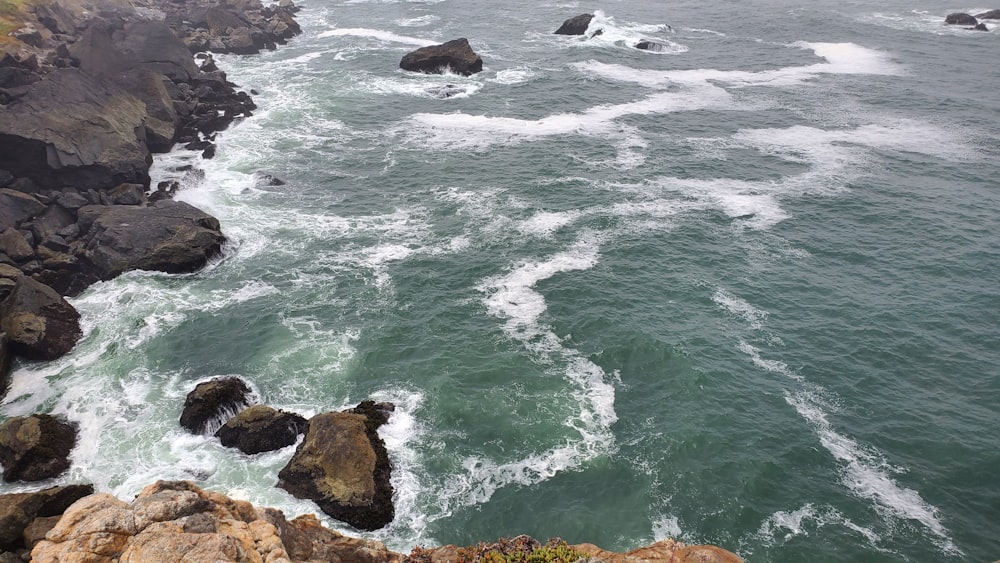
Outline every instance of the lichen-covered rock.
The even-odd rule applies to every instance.
[[[180,419],[181,426],[195,434],[212,434],[233,416],[252,404],[253,396],[249,387],[237,377],[222,377],[198,384],[187,396]]]
[[[254,405],[242,411],[225,423],[216,433],[223,445],[238,448],[246,454],[252,454],[275,450],[293,444],[306,427],[308,423],[306,419],[299,415],[274,409],[265,405]]]
[[[432,74],[442,74],[445,70],[465,76],[480,72],[483,66],[482,58],[474,52],[466,38],[460,38],[438,45],[434,45],[420,48],[405,55],[400,63],[400,68],[410,71]]]
[[[606,551],[592,544],[577,544],[570,547],[588,556],[592,562],[603,561],[622,563],[643,563],[649,561],[659,561],[673,563],[743,563],[743,559],[733,553],[718,547],[710,545],[699,545],[689,546],[671,539],[666,539],[623,553]]]
[[[11,551],[25,547],[29,547],[24,540],[25,531],[36,519],[60,516],[73,502],[94,493],[93,485],[68,485],[48,488],[37,492],[0,495],[0,551]]]
[[[554,32],[555,34],[572,35],[584,35],[586,32],[594,16],[593,14],[582,14],[565,20],[561,26]]]
[[[0,332],[5,332],[12,352],[23,357],[36,360],[51,360],[62,356],[74,346],[82,334],[79,322],[79,313],[54,290],[26,276],[19,276],[11,293],[0,307]]]
[[[0,462],[4,471],[3,477],[6,482],[23,481],[37,481],[57,476],[70,467],[69,455],[76,441],[76,426],[45,414],[36,414],[25,417],[10,418],[0,425]]]
[[[287,465],[279,472],[277,485],[298,498],[312,499],[327,515],[365,530],[374,530],[385,526],[393,520],[392,487],[389,479],[391,468],[384,444],[375,431],[378,423],[361,414],[331,412],[318,415],[310,419],[306,436]]]

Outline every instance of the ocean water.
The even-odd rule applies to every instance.
[[[401,551],[417,545],[464,544],[522,533],[625,550],[666,537],[721,545],[754,562],[843,561],[990,561],[1000,558],[1000,93],[995,61],[1000,34],[944,27],[946,13],[991,8],[927,2],[679,2],[307,0],[299,17],[305,33],[279,50],[252,57],[218,56],[232,81],[257,91],[258,114],[219,135],[217,158],[203,162],[183,150],[158,158],[154,177],[182,181],[179,197],[216,214],[230,240],[222,258],[200,273],[181,276],[136,272],[94,286],[72,302],[83,314],[85,337],[72,354],[53,363],[18,363],[0,418],[38,412],[61,413],[82,426],[71,470],[55,482],[86,482],[126,498],[156,479],[195,479],[210,488],[299,515],[317,508],[272,486],[294,447],[249,457],[205,437],[187,435],[177,423],[184,397],[198,382],[220,375],[240,375],[266,404],[309,415],[352,405],[369,397],[398,404],[383,434],[394,465],[397,517],[387,529],[365,534]],[[486,66],[473,77],[414,75],[397,69],[408,50],[466,36]],[[551,35],[564,18],[595,11],[594,39]],[[631,48],[640,39],[658,39],[668,47],[658,54]],[[283,186],[261,185],[258,170],[284,179]],[[0,492],[28,490],[41,485],[1,484]],[[445,100],[434,96],[442,87],[461,92]],[[175,171],[193,161],[201,173]]]

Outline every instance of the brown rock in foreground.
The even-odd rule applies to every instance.
[[[392,487],[389,479],[391,468],[384,445],[375,430],[386,418],[374,417],[348,412],[332,412],[318,415],[310,419],[306,436],[287,465],[279,473],[278,486],[298,498],[311,499],[328,515],[363,530],[374,530],[385,526],[393,520]]]
[[[49,488],[38,492],[0,495],[0,551],[11,551],[30,546],[26,544],[24,537],[25,531],[36,520],[60,515],[74,502],[83,497],[93,494],[94,490],[93,485],[70,485]]]

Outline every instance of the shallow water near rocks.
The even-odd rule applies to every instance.
[[[273,486],[295,447],[249,457],[177,425],[184,397],[196,383],[221,374],[245,378],[263,403],[308,416],[374,399],[398,405],[382,434],[395,467],[396,519],[388,528],[367,534],[398,550],[440,543],[466,544],[521,533],[624,550],[665,537],[718,544],[752,561],[982,561],[1000,558],[1000,346],[1000,248],[997,174],[1000,103],[992,62],[1000,36],[943,26],[944,15],[968,8],[922,3],[817,2],[800,8],[769,2],[749,7],[692,3],[362,1],[301,3],[304,34],[279,50],[252,57],[217,56],[232,81],[257,91],[258,114],[219,135],[217,158],[199,163],[204,177],[170,172],[197,155],[181,151],[159,158],[154,179],[180,178],[180,198],[215,214],[230,240],[224,257],[197,275],[175,276],[137,272],[94,286],[72,302],[82,312],[86,337],[71,355],[48,364],[19,364],[0,417],[54,411],[80,423],[82,437],[64,482],[87,481],[127,499],[155,479],[185,479],[295,515],[317,509]],[[396,68],[406,51],[464,36],[486,63],[473,77],[411,75]],[[567,17],[597,10],[593,40],[550,34]],[[281,186],[258,185],[252,173],[262,170],[288,182]],[[630,47],[644,38],[671,46],[655,54]],[[444,99],[434,93],[450,86],[462,92]],[[4,483],[0,493],[38,487]]]

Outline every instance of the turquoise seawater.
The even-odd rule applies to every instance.
[[[95,286],[72,302],[84,315],[86,335],[72,355],[53,363],[18,365],[0,417],[57,412],[81,423],[81,441],[64,482],[86,481],[126,498],[156,479],[198,479],[207,487],[298,514],[317,510],[272,486],[294,448],[250,457],[182,431],[177,423],[184,397],[197,382],[226,373],[245,378],[264,403],[308,415],[349,406],[370,397],[399,405],[383,434],[394,465],[397,517],[387,529],[368,534],[399,550],[440,543],[466,544],[521,533],[626,549],[667,537],[721,545],[754,562],[845,561],[990,561],[1000,558],[1000,140],[1000,82],[995,67],[1000,31],[975,32],[943,26],[946,13],[990,8],[919,2],[712,3],[635,1],[305,1],[298,18],[306,32],[288,45],[256,57],[217,56],[232,82],[257,91],[258,114],[219,135],[217,158],[203,162],[183,150],[158,159],[155,179],[179,178],[185,187],[178,197],[216,214],[230,240],[222,259],[195,275],[132,273]],[[412,75],[397,68],[406,51],[465,36],[486,64],[474,77]],[[551,34],[567,17],[597,11],[594,39]],[[661,40],[665,53],[632,49],[640,38]],[[255,182],[257,170],[284,179],[282,187]],[[0,493],[40,486],[2,484]],[[434,93],[448,87],[460,94],[441,100]],[[175,172],[193,161],[204,173]]]

